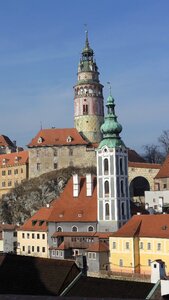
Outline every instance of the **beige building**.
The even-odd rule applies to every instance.
[[[48,240],[48,227],[47,222],[49,215],[51,212],[50,208],[45,207],[47,208],[42,208],[29,219],[24,223],[24,225],[19,228],[17,242],[18,240],[17,253],[19,255],[23,255],[41,257],[49,257],[49,252],[48,247],[49,249]]]
[[[0,198],[5,194],[9,192],[12,188],[16,187],[19,184],[24,180],[28,179],[28,151],[20,151],[22,152],[17,152],[6,154],[4,154],[0,155]]]

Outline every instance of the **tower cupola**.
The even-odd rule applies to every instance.
[[[80,61],[78,65],[77,83],[74,87],[75,96],[74,97],[74,121],[75,127],[82,136],[88,141],[92,143],[99,143],[102,137],[100,130],[100,126],[102,125],[104,116],[103,93],[103,85],[100,84],[99,79],[99,75],[98,68],[96,62],[94,58],[94,51],[90,46],[88,36],[88,32],[86,31],[85,45],[82,51]]]

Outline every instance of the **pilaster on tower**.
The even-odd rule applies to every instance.
[[[130,217],[130,203],[128,183],[128,153],[127,149],[124,144],[119,135],[122,130],[122,126],[118,123],[116,114],[115,113],[115,107],[114,100],[110,92],[110,94],[107,100],[107,114],[104,121],[103,125],[101,127],[101,131],[103,134],[103,138],[98,147],[97,152],[97,202],[98,218],[98,231],[115,231],[125,224]]]
[[[86,31],[85,47],[83,49],[78,67],[78,74],[77,83],[74,87],[74,126],[83,137],[88,141],[92,143],[97,143],[101,141],[102,135],[100,131],[100,126],[102,125],[104,118],[104,108],[103,89],[103,85],[99,81],[99,75],[98,68],[96,62],[94,58],[94,53],[89,44],[88,36],[88,32]]]

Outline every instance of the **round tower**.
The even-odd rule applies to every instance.
[[[99,75],[98,68],[94,59],[94,53],[89,44],[88,37],[88,33],[86,30],[86,35],[85,46],[82,52],[80,61],[78,67],[78,74],[77,72],[78,78],[77,83],[74,87],[74,126],[83,137],[88,141],[92,143],[97,143],[101,141],[102,135],[100,131],[100,126],[102,125],[104,118],[104,108],[103,89],[103,85],[99,81]]]

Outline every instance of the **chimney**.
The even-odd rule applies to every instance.
[[[86,195],[88,196],[92,196],[93,188],[92,175],[90,174],[86,174]]]
[[[80,183],[78,174],[74,174],[73,177],[73,197],[78,197],[80,189]]]

